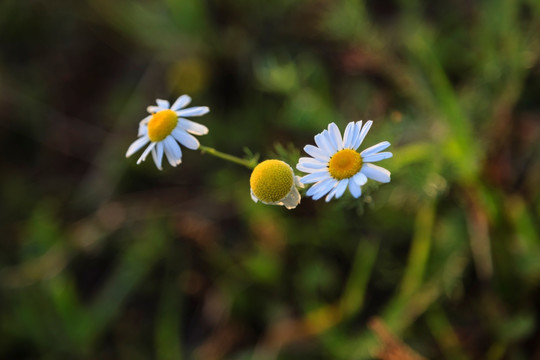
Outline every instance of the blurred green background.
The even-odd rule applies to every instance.
[[[415,359],[540,359],[540,2],[536,0],[433,1],[285,0],[136,0],[35,1],[1,0],[0,5],[0,222],[0,359]],[[193,97],[193,106],[209,105],[211,113],[196,120],[211,128],[201,143],[242,157],[247,148],[264,158],[279,157],[294,165],[303,146],[333,121],[343,130],[349,121],[374,119],[374,125],[363,147],[388,139],[395,157],[380,164],[392,172],[392,183],[380,186],[370,180],[360,201],[348,196],[330,203],[304,198],[296,210],[253,203],[249,195],[249,170],[194,151],[184,151],[183,165],[159,172],[150,159],[137,167],[135,157],[125,160],[125,151],[136,137],[138,124],[155,98],[174,99],[185,92]]]

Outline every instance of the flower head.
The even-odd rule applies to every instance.
[[[303,187],[303,184],[299,182],[299,177],[294,175],[293,169],[285,162],[278,160],[266,160],[257,165],[252,172],[250,179],[250,184],[251,196],[254,202],[260,201],[265,204],[274,205],[282,205],[289,209],[294,209],[300,202],[301,198],[296,186]]]
[[[392,157],[392,152],[379,152],[391,146],[389,142],[384,141],[364,150],[360,153],[356,151],[363,141],[373,123],[370,119],[362,127],[362,121],[351,122],[347,125],[343,137],[335,123],[329,124],[328,128],[314,137],[317,146],[307,145],[303,149],[312,157],[301,157],[296,167],[299,170],[310,174],[301,178],[300,181],[305,184],[316,183],[305,193],[316,201],[326,195],[326,202],[330,201],[333,197],[340,198],[348,187],[353,197],[357,198],[362,194],[361,187],[366,183],[368,178],[384,183],[390,182],[390,171],[371,163]]]
[[[208,133],[208,127],[189,120],[183,117],[197,116],[201,116],[209,112],[209,108],[205,106],[199,107],[183,108],[191,102],[191,98],[187,95],[182,95],[171,106],[168,100],[156,99],[157,106],[148,106],[147,110],[150,114],[141,121],[139,125],[138,134],[139,138],[131,144],[126,153],[126,157],[131,156],[149,143],[150,143],[139,158],[137,164],[145,160],[150,152],[158,169],[162,171],[162,159],[164,154],[172,167],[181,163],[182,153],[179,143],[189,149],[194,150],[199,149],[199,141],[192,135],[204,135]]]

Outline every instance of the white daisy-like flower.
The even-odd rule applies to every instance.
[[[257,165],[252,172],[250,179],[250,186],[251,196],[254,202],[260,201],[265,204],[272,205],[280,205],[284,206],[288,209],[294,209],[300,203],[301,197],[297,187],[305,187],[299,180],[299,177],[294,175],[293,169],[286,163],[282,161],[273,159],[264,161]]]
[[[326,195],[326,202],[330,201],[333,197],[340,198],[348,187],[353,197],[358,198],[362,195],[361,187],[366,183],[368,178],[384,183],[390,182],[390,171],[371,163],[390,158],[394,155],[390,152],[380,152],[391,146],[388,141],[381,142],[360,152],[356,151],[363,141],[373,123],[370,119],[362,127],[362,121],[350,122],[346,127],[343,138],[336,124],[334,123],[329,124],[328,128],[314,137],[317,146],[306,145],[303,150],[312,157],[301,157],[296,167],[299,170],[310,174],[300,178],[301,183],[308,184],[314,183],[305,194],[317,200]]]
[[[196,150],[199,148],[199,141],[192,135],[204,135],[208,133],[208,128],[205,126],[187,119],[184,117],[201,116],[209,112],[209,108],[205,106],[197,107],[185,108],[191,101],[191,97],[187,95],[181,95],[171,106],[168,100],[156,99],[157,106],[148,106],[147,110],[150,114],[141,121],[139,125],[138,134],[139,138],[131,144],[126,153],[126,157],[131,156],[149,143],[137,162],[139,165],[151,152],[154,161],[158,169],[162,170],[162,160],[164,153],[170,165],[174,167],[181,163],[182,153],[179,143],[189,149]]]

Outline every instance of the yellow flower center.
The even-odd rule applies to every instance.
[[[250,185],[253,192],[258,199],[264,202],[276,202],[281,200],[287,196],[293,184],[293,174],[290,167],[285,162],[278,160],[266,160],[256,166],[251,175],[250,181]]]
[[[329,171],[332,177],[338,180],[349,178],[353,176],[358,173],[362,166],[362,159],[361,155],[357,152],[353,150],[349,149],[344,149],[339,151],[330,158],[329,165]]]
[[[154,113],[148,124],[148,135],[151,141],[156,142],[164,140],[174,130],[177,125],[178,121],[178,115],[172,110],[168,109],[166,110],[162,110],[156,113]]]

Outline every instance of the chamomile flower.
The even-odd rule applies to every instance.
[[[303,184],[299,182],[299,177],[294,175],[293,169],[285,162],[278,160],[266,160],[257,165],[252,172],[250,179],[250,188],[252,200],[256,202],[260,201],[265,204],[272,205],[282,205],[289,209],[294,209],[300,202],[301,197],[297,187],[303,187]]]
[[[162,160],[164,153],[171,166],[174,167],[181,163],[182,153],[179,143],[188,149],[195,150],[199,148],[199,141],[192,135],[204,135],[208,133],[208,128],[205,126],[187,119],[184,117],[201,116],[209,112],[209,108],[205,106],[198,107],[184,108],[191,102],[191,98],[187,95],[181,95],[171,106],[168,100],[156,99],[157,106],[148,106],[147,110],[150,114],[141,121],[139,125],[138,134],[139,138],[131,144],[126,153],[127,158],[144,147],[149,144],[139,158],[137,164],[142,163],[151,152],[154,161],[158,169],[162,170]]]
[[[350,122],[346,127],[343,138],[336,124],[334,123],[329,124],[328,128],[314,137],[317,146],[306,145],[303,150],[312,157],[301,157],[296,167],[299,171],[310,173],[299,180],[305,184],[316,183],[307,190],[306,196],[311,196],[315,201],[326,195],[326,202],[330,201],[333,197],[340,198],[348,187],[353,197],[358,198],[362,195],[361,187],[367,182],[368,178],[384,183],[390,182],[390,171],[371,163],[392,157],[392,152],[380,152],[391,146],[388,141],[381,142],[360,152],[356,151],[363,141],[373,123],[370,119],[362,127],[362,121]]]

